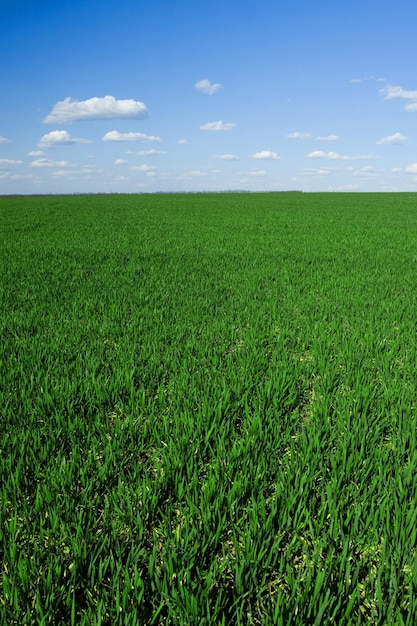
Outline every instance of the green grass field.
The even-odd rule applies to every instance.
[[[28,197],[0,199],[2,239],[0,524],[0,625],[244,625],[416,625],[417,621],[417,194],[270,194],[249,194]]]

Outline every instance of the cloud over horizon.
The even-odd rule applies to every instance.
[[[143,119],[147,117],[148,113],[147,108],[143,102],[132,100],[134,99],[118,100],[112,96],[108,95],[101,98],[95,97],[82,101],[73,100],[69,97],[57,102],[50,113],[44,119],[44,123],[48,124],[53,123],[61,124],[75,121],[98,120],[123,119]]]

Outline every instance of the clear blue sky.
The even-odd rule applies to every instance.
[[[317,0],[191,0],[0,0],[0,194],[21,193],[125,192],[189,190],[274,190],[297,189],[309,191],[417,191],[417,2],[413,0]]]

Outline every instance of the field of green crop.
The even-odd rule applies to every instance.
[[[6,625],[268,625],[415,625],[417,621],[417,194],[279,194],[251,194],[23,197],[0,199],[2,241],[0,503],[0,625]]]

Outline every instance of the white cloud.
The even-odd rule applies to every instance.
[[[6,138],[2,136],[0,136],[0,143],[11,143],[10,140],[9,140]]]
[[[366,166],[358,170],[354,171],[352,175],[357,177],[364,178],[372,178],[379,177],[380,175],[375,169],[373,166]]]
[[[30,163],[30,167],[68,167],[72,165],[67,161],[54,161],[46,158],[42,158],[34,161]]]
[[[39,156],[43,156],[44,154],[45,153],[41,150],[34,150],[26,154],[31,157]]]
[[[354,84],[358,84],[364,82],[364,79],[351,79],[349,82],[349,83]]]
[[[406,137],[400,133],[395,133],[395,134],[385,137],[381,139],[376,143],[379,145],[401,144],[408,138]]]
[[[10,166],[21,165],[23,161],[19,160],[5,159],[0,159],[0,168],[4,169],[5,168]]]
[[[91,141],[85,139],[75,138],[70,135],[67,131],[63,130],[55,130],[43,135],[38,144],[39,147],[43,148],[47,148],[52,147],[56,145],[68,145],[76,143],[91,143]]]
[[[281,157],[276,153],[272,151],[268,150],[265,150],[254,153],[251,158],[257,159],[274,160],[279,160]]]
[[[185,139],[179,139],[177,143],[181,145],[187,145],[188,143],[189,142]]]
[[[340,140],[340,136],[333,134],[331,134],[327,136],[317,136],[315,139],[318,141],[336,141]]]
[[[404,90],[401,86],[396,86],[388,85],[380,90],[380,92],[384,97],[384,99],[393,99],[397,98],[406,99],[417,100],[417,90],[412,91],[408,90]]]
[[[137,141],[160,142],[161,138],[157,136],[147,135],[142,133],[136,132],[121,133],[118,131],[114,130],[108,132],[102,137],[102,141],[113,141],[124,142]]]
[[[211,122],[199,126],[200,130],[217,131],[227,131],[232,129],[237,125],[234,123],[225,123],[222,120]]]
[[[215,158],[220,160],[235,161],[239,160],[239,156],[238,158],[236,155],[228,153],[229,154],[223,154],[215,155]]]
[[[142,164],[144,165],[131,166],[130,169],[136,171],[149,172],[157,168],[154,166],[150,166],[146,164]]]
[[[249,176],[254,177],[258,177],[267,176],[268,174],[268,172],[264,170],[257,168],[253,169],[253,170],[245,172],[240,172],[241,175]]]
[[[223,87],[220,83],[213,83],[215,84],[210,83],[207,79],[204,79],[199,81],[195,84],[195,88],[200,91],[207,94],[212,95],[219,89]]]
[[[345,160],[343,161],[352,160],[365,160],[375,158],[371,155],[350,156],[336,153],[331,151],[327,153],[321,150],[317,150],[310,153],[306,155],[305,154],[306,158],[325,158],[333,160]]]
[[[101,98],[95,97],[82,101],[73,100],[69,97],[56,103],[51,111],[44,119],[44,123],[65,123],[74,121],[95,120],[124,119],[143,119],[147,117],[147,109],[144,103],[132,99],[122,100],[117,100],[112,96],[107,95]]]
[[[388,85],[379,90],[385,99],[389,100],[397,98],[408,100],[412,100],[412,103],[408,104],[404,107],[406,111],[414,112],[417,111],[417,90],[412,91],[406,90],[399,86]]]
[[[417,163],[415,163],[410,165],[405,168],[405,172],[408,173],[417,174]]]
[[[321,176],[330,174],[332,170],[327,168],[317,168],[319,169],[313,168],[304,168],[300,173],[300,175],[313,176]]]
[[[199,170],[190,170],[192,171],[187,171],[181,174],[178,178],[181,179],[194,178],[198,178],[207,176],[207,172],[206,172]]]
[[[287,138],[294,139],[305,139],[311,137],[311,135],[310,133],[295,131],[297,132],[294,132],[287,134]]]
[[[136,154],[143,156],[152,156],[168,154],[164,151],[154,149],[151,149],[147,150],[140,151]]]
[[[124,159],[119,158],[114,161],[115,166],[116,165],[125,165],[129,162],[128,161]]]

